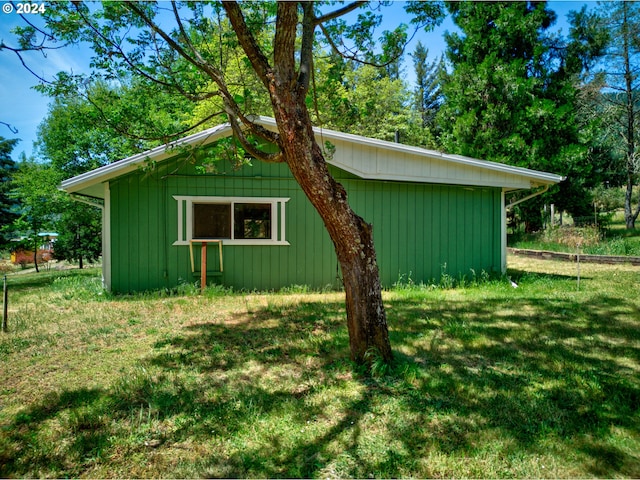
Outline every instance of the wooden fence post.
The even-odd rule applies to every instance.
[[[206,287],[207,269],[207,242],[202,242],[201,249],[201,293],[203,293]]]
[[[8,291],[7,278],[4,274],[3,293],[3,305],[2,328],[2,332],[7,332],[7,325],[8,303]]]

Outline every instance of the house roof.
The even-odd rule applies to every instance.
[[[452,155],[417,147],[354,135],[318,127],[313,127],[320,145],[329,140],[335,147],[335,153],[328,159],[328,163],[364,179],[497,187],[509,189],[525,189],[558,183],[563,180],[561,176],[549,173],[456,155]],[[148,162],[160,162],[178,155],[181,147],[199,147],[207,145],[232,134],[231,126],[227,123],[203,131],[90,171],[62,182],[61,188],[68,192],[98,198],[104,198],[103,183],[136,170]],[[273,118],[257,117],[255,121],[267,128],[275,130],[277,125]]]

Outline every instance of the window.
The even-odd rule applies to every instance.
[[[230,205],[220,204],[193,204],[193,239],[222,239],[231,238],[230,229],[231,222],[230,215]]]
[[[236,203],[234,206],[234,239],[271,239],[271,211],[272,209],[270,204],[249,203]]]
[[[188,245],[190,240],[207,239],[222,239],[224,244],[237,245],[288,245],[285,236],[285,205],[289,198],[223,197],[202,197],[174,196],[178,204],[178,239],[173,245]]]

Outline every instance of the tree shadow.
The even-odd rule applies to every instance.
[[[38,273],[15,274],[7,275],[7,283],[10,295],[17,294],[33,289],[45,287],[52,285],[58,279],[64,277],[96,278],[96,271],[92,268],[80,270],[79,269],[67,270],[43,270]]]
[[[426,365],[417,391],[430,393],[428,403],[418,398],[410,406],[417,411],[430,411],[430,403],[436,401],[462,418],[476,417],[481,419],[476,428],[498,428],[527,450],[542,452],[541,442],[545,437],[561,438],[569,444],[597,443],[605,448],[580,448],[598,467],[588,469],[599,476],[626,474],[640,475],[638,457],[605,442],[612,428],[627,429],[637,435],[640,424],[640,383],[637,377],[637,367],[640,362],[639,329],[640,310],[634,303],[601,295],[586,303],[569,303],[565,300],[518,297],[519,308],[515,313],[511,311],[502,318],[496,315],[504,306],[504,301],[488,299],[481,302],[449,302],[445,305],[416,305],[411,301],[398,301],[393,304],[400,318],[420,318],[430,314],[432,322],[420,322],[420,326],[429,330],[435,342],[413,345],[413,353],[402,358],[404,362]],[[415,334],[416,326],[394,331],[393,345],[409,344]],[[424,442],[434,443],[433,436],[425,435]],[[462,439],[459,448],[465,449],[470,444]],[[440,349],[438,345],[447,343],[454,348]]]
[[[90,461],[108,461],[108,453],[117,446],[124,425],[140,427],[143,418],[152,419],[128,448],[140,455],[148,455],[149,445],[170,446],[189,440],[207,442],[233,438],[255,427],[262,437],[230,452],[223,448],[200,459],[197,468],[207,477],[313,477],[325,474],[338,448],[352,460],[337,476],[425,476],[425,469],[413,471],[406,467],[431,454],[474,456],[485,432],[495,432],[519,454],[544,455],[548,438],[561,443],[584,463],[584,471],[600,477],[640,476],[639,457],[609,441],[612,428],[625,430],[637,438],[640,424],[640,382],[636,374],[640,361],[638,307],[619,298],[600,295],[585,303],[520,294],[511,300],[487,298],[480,301],[446,300],[425,293],[411,297],[395,296],[386,302],[396,363],[390,375],[376,378],[360,374],[345,360],[349,355],[342,302],[303,302],[254,308],[221,321],[196,323],[155,344],[151,355],[138,370],[124,373],[120,381],[107,390],[80,389],[52,395],[24,409],[3,430],[6,439],[0,441],[0,476],[41,475],[32,465],[48,465],[47,475],[80,476]],[[384,436],[394,443],[373,456],[363,455],[363,444],[373,441],[368,427],[372,417],[385,404],[401,405],[401,417],[385,417]],[[64,448],[47,448],[44,433],[53,418],[71,432]],[[355,384],[359,394],[344,400],[338,412],[333,402],[323,397],[325,391]],[[291,425],[315,428],[314,433],[292,442],[286,431]],[[271,431],[264,433],[265,421],[274,421]],[[162,430],[169,420],[174,428]]]
[[[551,280],[556,281],[558,280],[563,281],[573,281],[577,280],[577,275],[556,274],[536,272],[533,272],[511,268],[508,268],[509,277],[517,283],[521,282],[524,279],[540,278],[551,281]],[[593,278],[587,275],[581,274],[580,277],[583,280],[588,280]]]

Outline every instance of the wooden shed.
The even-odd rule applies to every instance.
[[[292,285],[307,285],[313,288],[339,285],[340,272],[333,247],[320,219],[284,164],[268,164],[256,161],[239,169],[221,159],[213,171],[203,172],[200,164],[216,153],[215,143],[233,134],[229,125],[223,124],[64,181],[61,188],[77,198],[103,208],[103,270],[105,286],[113,292],[131,292],[173,287],[200,279],[200,253],[203,240],[207,245],[207,280],[242,289],[275,289]],[[352,208],[372,224],[382,284],[388,287],[401,278],[419,282],[437,281],[444,272],[456,278],[482,272],[503,272],[506,268],[506,228],[505,193],[547,186],[563,180],[556,175],[323,129],[316,128],[317,141],[331,150],[328,160],[332,173],[346,188]],[[260,116],[258,123],[275,130],[275,120]]]

